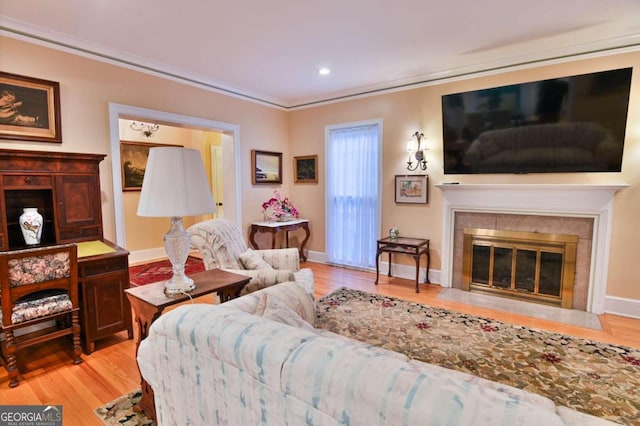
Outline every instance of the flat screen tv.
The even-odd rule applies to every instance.
[[[594,172],[620,172],[622,160],[632,72],[632,67],[614,70],[446,95],[442,99],[444,174]]]

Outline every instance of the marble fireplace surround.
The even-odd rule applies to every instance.
[[[576,283],[580,282],[582,287],[574,297],[575,308],[598,314],[604,312],[608,268],[613,199],[616,192],[628,186],[624,184],[603,185],[579,184],[568,185],[532,184],[440,184],[435,186],[442,190],[444,198],[441,285],[445,287],[460,287],[461,266],[456,263],[463,258],[455,252],[461,244],[456,244],[456,228],[467,227],[508,228],[512,230],[520,230],[545,232],[558,229],[579,235],[582,244],[578,249],[578,257],[584,269],[576,273]]]

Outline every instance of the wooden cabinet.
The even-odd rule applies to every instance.
[[[59,241],[64,242],[92,239],[98,239],[102,237],[102,220],[100,206],[100,193],[94,190],[99,187],[99,176],[94,174],[62,175],[56,176],[55,182],[57,221],[57,227],[59,234]]]
[[[128,251],[114,245],[106,240],[102,242],[114,248],[114,252],[79,258],[78,263],[78,278],[80,289],[81,315],[81,327],[84,353],[90,354],[95,348],[95,341],[123,330],[128,330],[128,338],[133,338],[131,308],[128,299],[124,297],[124,289],[129,288]]]
[[[84,349],[87,354],[93,352],[95,340],[127,329],[130,339],[132,335],[131,310],[127,299],[124,295],[124,289],[129,287],[128,252],[103,239],[99,165],[106,155],[0,149],[0,250],[5,251],[26,248],[18,221],[24,207],[36,207],[44,219],[41,246],[65,243],[99,240],[111,248],[110,252],[78,258],[78,273],[81,296],[81,324]]]
[[[101,154],[85,154],[54,152],[43,152],[2,149],[0,153],[0,204],[4,213],[0,219],[0,232],[4,237],[0,250],[11,250],[25,247],[18,223],[18,219],[24,207],[36,207],[44,219],[43,235],[41,241],[42,245],[102,239],[103,235],[99,178],[99,164],[106,156]]]

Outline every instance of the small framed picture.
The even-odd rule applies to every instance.
[[[150,149],[154,147],[181,146],[181,145],[158,144],[137,142],[120,141],[120,156],[122,179],[122,187],[123,191],[141,191],[143,181]]]
[[[428,175],[395,175],[395,203],[426,204],[428,203]]]
[[[282,184],[282,153],[254,150],[253,150],[251,152],[251,156],[252,184]]]
[[[59,83],[50,81],[0,72],[0,138],[5,139],[58,143],[62,143],[60,111],[60,92]]]
[[[294,183],[318,183],[318,178],[317,163],[318,159],[318,155],[311,155],[309,156],[298,156],[293,158]]]

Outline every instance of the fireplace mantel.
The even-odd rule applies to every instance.
[[[451,287],[454,237],[454,221],[456,212],[476,212],[560,216],[587,217],[594,219],[594,229],[592,255],[592,271],[590,275],[588,312],[604,313],[609,253],[613,200],[616,192],[630,186],[626,184],[451,184],[439,184],[435,186],[442,190],[444,198],[442,250],[441,285],[445,287]]]

